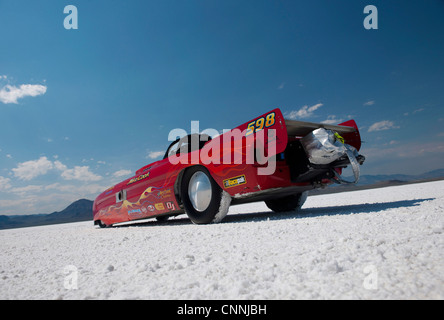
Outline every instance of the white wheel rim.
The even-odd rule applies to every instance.
[[[190,200],[193,207],[196,211],[202,212],[206,210],[210,204],[212,195],[212,189],[211,182],[208,176],[204,172],[198,171],[193,174],[189,182],[188,191],[188,195]]]

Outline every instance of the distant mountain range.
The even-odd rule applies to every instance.
[[[404,175],[400,174],[384,175],[365,175],[361,176],[358,185],[368,185],[382,182],[391,181],[409,182],[416,181],[434,179],[440,178],[444,178],[444,169],[438,169],[429,172],[417,175]]]
[[[45,225],[85,221],[93,221],[93,216],[92,209],[93,201],[85,199],[81,199],[76,201],[60,212],[56,212],[49,214],[21,215],[8,216],[0,215],[0,229],[6,229]],[[360,177],[360,182],[356,185],[339,185],[333,186],[323,189],[314,190],[310,192],[311,195],[341,192],[355,190],[383,187],[395,185],[444,179],[444,169],[440,169],[417,175],[403,175],[399,174],[389,175],[364,175]]]
[[[358,190],[373,188],[377,188],[398,185],[413,183],[424,182],[444,179],[444,169],[439,169],[431,171],[422,174],[414,175],[393,174],[389,175],[361,175],[358,184],[354,185],[332,185],[327,188],[323,189],[318,189],[310,191],[310,194],[314,195],[317,194],[324,194]],[[345,177],[345,180],[354,180],[354,178],[350,177]]]
[[[46,225],[85,221],[93,221],[93,215],[92,211],[93,201],[85,199],[81,199],[76,201],[60,212],[56,212],[49,214],[21,215],[10,216],[0,215],[0,229],[20,228],[25,227]]]

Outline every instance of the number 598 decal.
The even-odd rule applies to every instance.
[[[274,125],[275,123],[275,113],[273,112],[267,115],[249,123],[247,127],[246,136],[248,136],[256,132],[263,130],[263,129]]]

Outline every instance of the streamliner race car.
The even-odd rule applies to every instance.
[[[284,119],[280,109],[275,109],[222,134],[211,137],[204,133],[194,133],[179,137],[170,144],[162,160],[147,165],[136,171],[134,176],[106,190],[97,197],[93,206],[94,224],[104,228],[119,223],[150,218],[156,218],[160,221],[185,213],[194,224],[219,223],[226,215],[231,205],[262,201],[274,212],[286,212],[300,209],[306,199],[308,190],[319,188],[335,183],[356,183],[359,178],[359,167],[366,159],[358,153],[362,144],[358,128],[354,120],[335,125],[288,120]],[[342,169],[351,165],[355,181],[346,181],[341,177]]]

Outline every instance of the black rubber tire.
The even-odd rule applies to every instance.
[[[111,227],[105,224],[100,220],[97,221],[94,223],[99,226],[101,228],[106,228]]]
[[[203,167],[199,166],[195,166],[190,168],[186,170],[182,178],[182,180],[180,192],[185,211],[190,219],[194,224],[207,224],[221,221],[215,221],[217,215],[221,206],[222,196],[222,190],[214,180],[209,173],[208,170]],[[192,176],[198,171],[203,172],[209,178],[211,185],[211,199],[207,209],[201,212],[197,211],[193,206],[189,197],[188,192],[189,182]]]
[[[281,198],[273,199],[265,201],[266,204],[268,208],[278,213],[283,212],[288,212],[300,210],[303,205],[304,204],[307,197],[307,193],[303,192],[305,193],[301,193],[287,196]]]
[[[160,216],[155,218],[157,219],[156,220],[159,222],[166,222],[169,218],[171,216]]]

